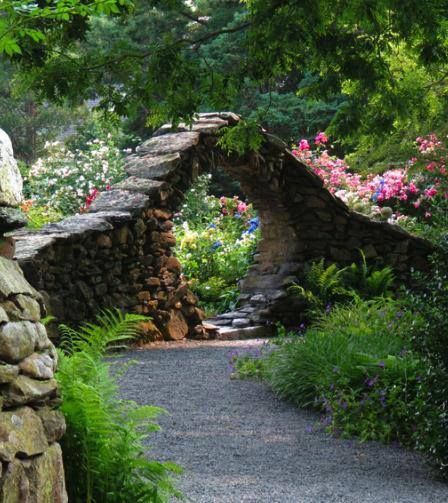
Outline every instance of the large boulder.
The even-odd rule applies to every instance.
[[[22,192],[23,184],[16,160],[14,158],[12,145],[9,137],[4,131],[0,129],[0,206],[7,206],[11,207],[18,206],[22,200]]]

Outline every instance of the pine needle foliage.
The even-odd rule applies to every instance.
[[[174,463],[153,461],[146,458],[144,440],[153,432],[159,429],[154,420],[164,410],[154,406],[139,406],[134,402],[119,399],[116,369],[111,374],[111,366],[120,368],[120,364],[105,357],[110,349],[115,349],[138,334],[138,323],[148,319],[140,315],[124,314],[118,310],[109,310],[101,313],[97,318],[97,324],[87,323],[76,329],[61,325],[62,341],[59,351],[59,369],[57,375],[63,401],[61,408],[67,423],[67,432],[62,440],[69,502],[78,503],[164,503],[170,496],[180,496],[172,484],[171,474],[181,471]]]

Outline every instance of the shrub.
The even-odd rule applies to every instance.
[[[26,195],[40,206],[47,206],[65,215],[76,213],[84,208],[86,201],[99,191],[105,189],[124,178],[123,153],[110,142],[102,140],[94,140],[86,143],[85,149],[70,150],[60,142],[47,143],[47,157],[38,159],[31,167],[28,173],[24,178]]]
[[[26,200],[21,206],[21,208],[27,218],[28,222],[27,226],[32,229],[39,229],[44,225],[49,223],[56,222],[64,218],[64,215],[55,209],[49,206],[45,205],[40,205],[36,204],[31,200]]]
[[[61,409],[66,418],[67,432],[62,441],[69,499],[74,503],[91,503],[95,501],[108,503],[135,502],[165,502],[170,494],[177,494],[169,477],[170,473],[179,471],[177,465],[148,460],[144,455],[145,447],[142,443],[148,434],[158,429],[153,420],[163,411],[159,408],[150,406],[138,406],[134,402],[121,400],[116,381],[118,371],[111,372],[111,360],[104,360],[107,350],[134,337],[138,331],[138,323],[147,318],[131,314],[122,315],[119,310],[105,312],[98,317],[98,324],[86,324],[75,330],[65,326],[60,327],[62,335],[58,376],[63,401]]]
[[[391,295],[391,290],[394,280],[393,270],[388,266],[378,269],[368,265],[365,256],[364,252],[360,249],[361,261],[359,264],[353,263],[344,270],[344,279],[346,286],[354,290],[364,298],[372,298]]]
[[[355,387],[361,385],[374,369],[379,369],[381,364],[390,356],[398,355],[404,348],[403,332],[407,332],[409,326],[412,322],[412,316],[408,313],[402,313],[395,302],[387,299],[364,301],[357,299],[354,304],[336,306],[327,314],[322,316],[316,324],[302,336],[294,336],[280,346],[279,350],[272,353],[268,367],[268,379],[273,388],[283,397],[301,406],[309,406],[314,404],[316,399],[320,399],[327,390],[345,382]]]
[[[182,211],[176,218],[176,227],[177,243],[176,254],[182,263],[185,276],[191,281],[192,288],[211,314],[233,308],[238,295],[237,281],[244,276],[251,263],[258,239],[258,220],[251,207],[237,197],[231,198],[207,196],[210,181],[210,177],[206,175],[200,177],[187,196]]]
[[[442,365],[448,373],[448,249],[448,242],[441,249],[431,257],[431,273],[427,274],[416,272],[414,276],[415,284],[413,290],[406,290],[403,300],[424,319],[424,324],[415,328],[410,335],[413,346],[424,355],[431,362],[437,366]]]
[[[448,383],[448,373],[446,369],[435,366],[426,361],[426,370],[423,378],[419,385],[417,394],[409,414],[418,420],[414,422],[414,443],[416,448],[428,456],[442,478],[448,479],[448,399],[447,395]]]

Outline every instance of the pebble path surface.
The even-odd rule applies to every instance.
[[[312,427],[319,419],[314,413],[298,409],[278,399],[263,382],[231,380],[228,353],[234,351],[245,352],[261,345],[264,341],[217,342],[168,346],[161,349],[134,350],[126,353],[123,359],[136,360],[120,381],[123,397],[145,404],[159,405],[170,412],[158,420],[164,430],[151,436],[149,456],[161,460],[173,460],[186,470],[177,483],[189,502],[202,503],[439,503],[448,502],[448,485],[436,480],[421,456],[399,447],[387,446],[373,442],[362,443],[334,438]]]

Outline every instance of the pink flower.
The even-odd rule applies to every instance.
[[[408,189],[411,194],[415,194],[419,192],[419,190],[413,182],[410,182],[408,188]]]
[[[238,213],[244,213],[247,209],[247,204],[241,201],[240,201],[237,206],[237,209]]]
[[[303,151],[311,149],[310,148],[308,141],[305,139],[301,139],[299,143],[299,151]]]
[[[426,211],[424,216],[426,217],[424,218],[431,218],[432,214],[431,212],[427,211]]]
[[[435,187],[431,187],[426,189],[425,189],[424,193],[426,197],[430,198],[434,197],[437,193],[437,189]]]
[[[324,144],[328,142],[328,138],[324,132],[319,132],[315,138],[314,141],[315,144],[318,145]]]

